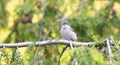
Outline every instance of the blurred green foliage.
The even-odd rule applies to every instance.
[[[8,14],[6,10],[5,5],[7,4],[7,0],[1,0],[0,3],[0,27],[6,27],[8,22],[8,16],[7,18]]]
[[[12,16],[13,22],[11,22],[8,18],[12,15],[11,14],[8,9],[6,10],[9,3],[16,1],[14,0],[0,0],[0,39],[2,38],[2,33],[4,34],[3,37],[7,33],[1,30],[9,30],[10,31],[5,40],[0,40],[1,42],[10,42],[8,43],[15,42],[19,42],[34,41],[38,41],[39,35],[40,26],[40,22],[41,18],[35,18],[39,20],[34,23],[34,21],[33,23],[35,15],[42,15],[43,14],[42,9],[44,5],[46,6],[44,13],[45,11],[45,13],[43,17],[43,22],[42,37],[41,35],[43,41],[44,40],[61,39],[60,30],[60,26],[59,19],[68,15],[72,13],[73,13],[69,18],[67,18],[72,27],[76,32],[78,36],[78,41],[88,41],[103,42],[105,38],[110,37],[114,39],[119,40],[120,38],[120,30],[119,32],[120,26],[120,17],[119,19],[120,14],[120,10],[116,9],[119,8],[120,4],[119,0],[108,0],[104,1],[90,0],[46,0],[45,4],[44,2],[43,1],[45,0],[18,0],[18,5],[16,5],[13,11],[15,15],[14,14],[15,18],[13,17]],[[4,48],[4,50],[0,48],[1,52],[0,61],[0,65],[34,65],[43,63],[43,65],[57,65],[58,58],[60,53],[62,50],[63,46],[59,45],[51,45],[39,47],[37,47],[30,45],[32,46],[27,47],[24,49],[18,48],[12,49],[8,49]],[[67,49],[63,55],[61,60],[61,64],[64,65],[74,65],[73,58],[74,56],[77,57],[78,64],[81,65],[109,65],[108,53],[103,53],[99,50],[97,48],[81,47],[80,48],[76,48],[73,52],[69,49]],[[112,49],[113,55],[113,61],[114,59],[113,65],[119,65],[120,61],[120,59],[119,61],[120,55],[119,46],[117,46],[117,49]],[[85,6],[83,8],[79,10],[74,13],[73,12],[76,9],[85,2]],[[12,28],[7,25],[11,23],[13,23],[13,24]],[[116,3],[117,7],[115,8]],[[23,2],[22,3],[22,4],[19,3]]]

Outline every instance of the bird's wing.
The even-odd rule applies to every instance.
[[[74,34],[76,34],[79,39],[81,37],[78,37],[78,35],[75,30],[71,28],[72,31],[76,33]]]
[[[77,37],[75,33],[75,32],[70,29],[66,29],[65,31],[64,29],[64,37],[68,40],[72,40],[73,41],[77,39]]]

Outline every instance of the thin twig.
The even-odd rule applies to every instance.
[[[70,45],[66,45],[63,49],[61,53],[60,54],[58,62],[58,65],[60,65],[60,60],[62,56],[65,51],[69,46]],[[72,43],[74,42],[70,41],[70,44],[71,50],[74,50],[73,45]],[[75,64],[75,65],[79,65],[78,64],[76,57],[74,58]]]
[[[69,46],[67,44],[63,49],[61,53],[60,54],[58,62],[58,65],[60,65],[60,60],[64,52]]]
[[[110,42],[109,41],[111,40],[107,39],[106,38],[106,42],[108,49],[109,57],[110,65],[112,62],[112,54],[110,46]]]
[[[42,39],[43,26],[43,25],[44,20],[43,22],[45,14],[46,3],[45,5],[46,1],[47,0],[43,0],[43,4],[42,11],[42,16],[39,22],[40,29],[39,32],[38,40],[41,41]]]
[[[71,40],[70,44],[71,50],[74,50],[72,43],[73,43]]]
[[[54,30],[55,26],[59,23],[55,23],[52,27],[49,27],[48,31],[45,35],[43,41],[47,40],[47,38],[52,30],[53,28]]]
[[[49,28],[48,31],[44,37],[43,41],[44,40],[45,41],[52,30],[52,28]]]
[[[73,41],[71,41],[70,44],[71,50],[74,50],[73,43]],[[79,65],[78,64],[76,57],[77,56],[73,57],[74,61],[75,61],[75,65]]]

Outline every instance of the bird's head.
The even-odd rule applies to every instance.
[[[69,22],[66,20],[60,20],[61,25],[69,25],[70,26]]]
[[[68,21],[66,20],[62,20],[60,21],[61,25],[61,28],[64,29],[71,29],[71,27]]]

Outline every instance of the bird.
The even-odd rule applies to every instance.
[[[61,21],[61,36],[65,39],[69,41],[76,41],[77,40],[77,36],[74,30],[73,30],[68,22],[69,21],[64,20],[66,21]]]
[[[68,21],[66,20],[61,20],[63,19],[60,20],[61,24],[61,28],[60,32],[62,37],[66,40],[70,41],[70,45],[72,51],[73,49],[73,47],[72,42],[77,40],[77,35],[70,25]],[[66,49],[70,46],[68,45],[66,45],[63,49],[61,53],[59,58],[61,58],[61,57]],[[78,65],[75,57],[74,59],[76,64],[74,65]],[[60,59],[58,62],[58,65],[60,65]]]
[[[60,33],[61,31],[61,35],[65,40],[72,41],[76,41],[77,40],[77,36],[75,32],[70,25],[67,20],[63,20],[59,22],[61,22],[61,29]],[[71,49],[73,49],[72,43],[70,43]]]

